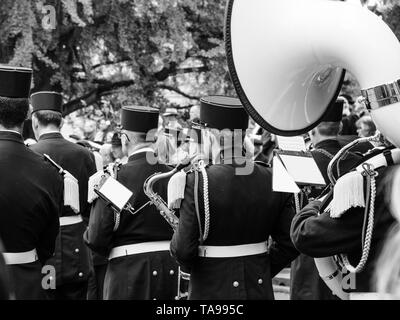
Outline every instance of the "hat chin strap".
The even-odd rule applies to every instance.
[[[390,105],[371,110],[371,116],[377,127],[380,132],[392,143],[397,147],[400,147],[400,103],[397,103]]]

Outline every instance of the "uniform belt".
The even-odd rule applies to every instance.
[[[110,253],[108,258],[109,260],[120,257],[125,256],[150,252],[163,251],[169,251],[170,247],[170,241],[155,241],[153,242],[146,242],[128,245],[121,246],[113,248]]]
[[[83,220],[81,215],[76,215],[74,216],[67,216],[61,217],[59,218],[60,222],[60,226],[63,226],[75,224],[82,222]]]
[[[2,253],[3,256],[6,264],[9,265],[21,264],[25,264],[34,262],[38,260],[38,257],[36,249],[35,249],[25,252],[18,252],[12,253],[6,252]]]
[[[249,244],[229,246],[199,246],[199,257],[222,258],[240,257],[244,256],[255,255],[264,253],[268,251],[267,241],[264,242]]]

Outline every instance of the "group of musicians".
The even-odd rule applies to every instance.
[[[0,298],[31,299],[86,299],[89,294],[98,299],[178,299],[177,286],[182,274],[189,275],[188,299],[274,299],[272,278],[301,254],[292,267],[293,287],[298,293],[308,285],[306,279],[323,287],[329,297],[331,293],[318,276],[312,258],[346,254],[353,265],[361,258],[365,208],[347,207],[335,217],[321,210],[322,201],[303,202],[301,210],[296,211],[293,194],[272,191],[272,170],[268,164],[252,160],[243,150],[249,118],[239,99],[221,96],[203,97],[200,102],[200,118],[193,131],[197,140],[190,145],[190,159],[172,179],[160,179],[154,187],[155,193],[162,199],[181,193],[181,199],[175,207],[180,222],[174,230],[144,193],[143,185],[151,175],[169,172],[174,168],[154,160],[158,157],[153,147],[154,141],[148,134],[158,128],[159,109],[127,106],[122,108],[120,137],[123,153],[128,159],[127,163],[114,165],[114,178],[133,193],[129,201],[134,212],[123,210],[119,213],[101,197],[89,202],[89,178],[96,173],[95,161],[92,153],[83,147],[65,140],[60,133],[62,121],[62,97],[60,93],[43,91],[30,94],[32,69],[2,66],[0,72],[0,232],[2,244],[0,259]],[[374,228],[369,257],[362,272],[357,272],[355,291],[372,291],[371,278],[373,267],[386,233],[394,220],[385,206],[378,189],[388,171],[386,167],[375,171],[371,169],[366,173],[377,187]],[[315,148],[312,153],[328,184],[328,178],[325,174],[328,164],[341,147],[337,139],[343,105],[338,101],[332,111],[311,133]],[[32,127],[38,142],[27,148],[21,134],[23,122],[28,117],[29,103],[32,107]],[[360,153],[349,154],[333,175],[338,179],[364,160]],[[310,277],[301,275],[301,269],[306,267],[306,273],[313,273]],[[249,172],[243,170],[250,162],[253,169]],[[318,193],[313,194],[311,198],[318,198]]]

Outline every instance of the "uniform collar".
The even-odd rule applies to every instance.
[[[7,140],[16,142],[24,144],[24,142],[22,136],[19,132],[11,130],[0,130],[0,140]]]
[[[56,139],[62,139],[63,137],[61,133],[57,131],[51,131],[53,132],[48,132],[41,135],[40,134],[39,140]]]
[[[155,151],[150,147],[145,147],[140,149],[139,149],[134,152],[129,156],[128,161],[132,161],[137,159],[145,157],[147,153],[153,153],[154,155]]]
[[[317,143],[314,147],[314,149],[323,149],[327,147],[339,147],[340,149],[340,145],[338,141],[339,140],[333,139],[327,139],[322,141],[321,141]]]

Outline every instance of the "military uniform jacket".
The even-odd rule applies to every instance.
[[[6,252],[25,252],[37,248],[39,261],[27,264],[15,265],[9,265],[8,268],[11,275],[11,281],[17,299],[40,299],[45,297],[41,285],[42,276],[41,271],[42,265],[53,255],[55,247],[55,240],[59,230],[59,221],[58,217],[62,207],[63,183],[62,178],[56,169],[41,156],[30,150],[24,145],[21,135],[15,132],[0,131],[0,175],[1,179],[0,188],[0,236]]]
[[[104,299],[128,299],[132,300],[151,299],[174,299],[177,292],[177,264],[167,251],[161,252],[151,252],[131,255],[115,258],[109,261],[104,282]],[[115,225],[114,214],[102,199],[97,199],[91,213],[87,235],[88,246],[94,251],[104,256],[108,256],[112,248],[131,244],[155,241],[170,241],[173,233],[171,226],[164,219],[154,205],[148,205],[134,215],[122,210],[120,221],[117,231],[112,231]],[[144,149],[130,156],[127,164],[121,166],[116,179],[133,192],[130,202],[135,210],[149,201],[148,197],[144,194],[143,187],[145,180],[151,175],[158,172],[166,172],[172,170],[168,166],[160,164],[151,165],[146,159],[148,154]],[[154,191],[166,200],[168,180],[164,179],[157,182],[154,186]],[[154,158],[154,152],[150,155]]]
[[[89,254],[86,246],[83,240],[83,234],[86,228],[90,212],[90,206],[87,202],[87,185],[89,177],[96,172],[94,157],[88,150],[81,146],[65,140],[59,132],[43,134],[38,142],[30,147],[32,150],[41,154],[48,154],[56,163],[69,172],[78,180],[79,186],[80,212],[85,222],[70,225],[62,226],[56,242],[56,254],[54,258],[51,262],[56,268],[57,275],[56,284],[58,285],[83,281],[86,281],[89,275],[90,266],[89,261]],[[76,213],[69,207],[64,206],[59,217],[76,215]]]
[[[332,139],[328,139],[320,142],[315,145],[315,149],[311,151],[314,159],[323,176],[326,183],[329,184],[330,182],[327,172],[328,165],[332,158],[327,155],[335,156],[342,147],[338,140]],[[354,153],[350,153],[342,159],[339,163],[339,167],[333,168],[333,174],[336,179],[344,174],[348,172],[357,164],[362,160],[362,156]]]
[[[339,218],[331,218],[327,211],[318,216],[321,201],[314,201],[305,207],[297,214],[293,220],[291,228],[291,236],[294,244],[300,252],[312,257],[326,257],[344,253],[348,255],[350,263],[354,266],[360,261],[362,250],[362,232],[364,217],[364,208],[357,207],[349,209]],[[376,179],[377,193],[375,204],[374,226],[369,257],[364,270],[356,275],[356,287],[351,290],[357,292],[366,292],[373,291],[372,283],[375,264],[380,252],[385,239],[395,219],[394,219],[385,203],[385,195],[382,188],[385,180],[385,175],[390,173],[391,167],[383,168],[377,170],[379,174]]]
[[[314,263],[314,259],[308,256],[302,254],[291,264],[291,300],[326,300],[337,299],[332,294],[330,289],[326,286],[325,282],[321,279]],[[320,142],[315,145],[315,149],[311,151],[313,157],[327,184],[330,183],[327,172],[328,165],[331,160],[342,147],[339,140],[335,139],[328,139]],[[339,162],[339,167],[333,168],[333,173],[336,178],[348,172],[358,164],[362,159],[361,155],[352,153]],[[312,188],[312,191],[310,195],[311,198],[316,198],[324,188]]]
[[[274,241],[268,253],[257,255],[227,258],[198,257],[199,239],[199,224],[195,208],[194,193],[194,173],[188,173],[184,199],[179,210],[180,218],[178,230],[174,235],[171,244],[171,252],[185,271],[190,272],[189,299],[274,299],[271,279],[292,261],[298,254],[290,239],[289,231],[294,212],[293,200],[290,194],[272,192],[272,170],[263,165],[255,164],[252,173],[248,175],[235,175],[235,169],[239,166],[235,163],[212,165],[206,168],[209,184],[210,223],[209,234],[203,245],[218,246],[229,246],[256,243],[269,240],[270,235]],[[204,231],[203,181],[199,174],[199,194],[200,218]]]

